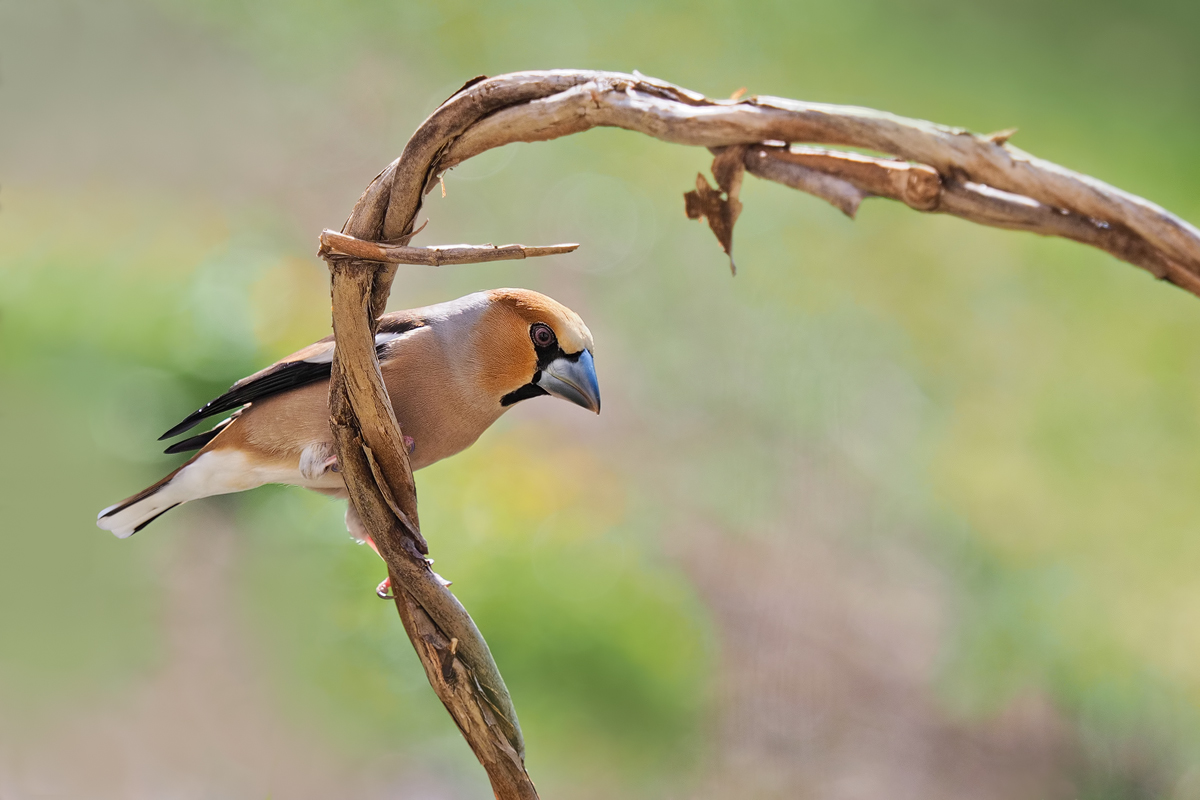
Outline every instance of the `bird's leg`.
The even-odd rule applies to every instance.
[[[377,585],[375,591],[376,595],[382,599],[388,600],[396,598],[390,592],[390,575]],[[364,540],[371,548],[382,560],[382,556],[379,551],[373,540],[369,536]]]
[[[395,595],[390,593],[391,586],[390,576],[382,581],[376,588],[376,595],[383,599],[394,599]],[[382,556],[372,539],[368,538],[364,541],[382,558]],[[434,573],[438,581],[444,586],[450,586],[451,582]],[[426,563],[430,565],[434,563],[433,559],[425,558]]]
[[[376,595],[382,599],[389,600],[395,599],[395,595],[391,593],[390,576],[382,581],[376,588]],[[442,586],[451,586],[452,582],[445,579],[434,571],[434,576]],[[433,559],[425,559],[428,564],[433,564]]]
[[[318,481],[328,470],[339,471],[338,460],[335,450],[335,445],[331,442],[314,442],[303,449],[300,456],[299,465],[299,471],[304,478],[311,481]]]
[[[314,480],[327,471],[340,473],[340,468],[338,456],[331,452],[334,446],[330,443],[316,443],[309,446],[302,451],[300,463],[300,471],[305,478]],[[415,450],[415,440],[411,437],[406,435],[402,438],[409,455],[412,455]]]
[[[395,599],[395,595],[391,593],[390,575],[377,585],[375,592],[378,597],[387,600]],[[373,540],[369,536],[362,541],[370,546],[373,551],[382,558],[382,556]],[[444,586],[450,586],[451,582],[446,580],[436,573],[433,573],[436,579]],[[435,560],[428,558],[424,559],[428,565],[432,565]]]
[[[345,520],[348,530],[353,538],[360,543],[365,543],[382,559],[378,548],[354,508],[353,503],[348,503]],[[394,599],[393,595],[389,594],[390,584],[390,576],[377,586],[375,592],[381,599]]]
[[[346,518],[347,529],[358,542],[368,544],[376,554],[383,558],[378,549],[354,508],[352,503],[348,503]],[[390,593],[390,576],[377,585],[375,594],[383,599],[394,599],[394,595]],[[335,471],[340,471],[337,466],[338,460],[336,455],[330,455],[322,464],[322,469],[331,469]],[[410,455],[415,451],[415,441],[412,437],[404,435],[404,443]],[[449,582],[442,579],[438,576],[439,581],[448,586]],[[429,564],[433,563],[432,559],[425,559]]]

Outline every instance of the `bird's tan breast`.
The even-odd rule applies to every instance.
[[[433,332],[421,332],[396,343],[386,355],[380,367],[398,421],[404,434],[416,442],[410,459],[414,469],[420,469],[469,447],[505,410],[481,388],[473,388],[471,380],[463,378],[463,365],[451,365]],[[332,441],[328,409],[328,381],[323,381],[255,401],[213,444],[213,448],[240,447],[259,452],[265,457],[298,461],[303,449],[313,443]]]
[[[434,334],[413,336],[381,365],[384,381],[403,432],[416,441],[412,459],[413,468],[418,469],[459,452],[472,444],[504,412],[498,401],[480,382],[470,380],[475,371],[473,364],[456,364],[447,358]]]

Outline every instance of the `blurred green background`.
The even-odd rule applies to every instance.
[[[500,285],[535,287],[576,308],[594,330],[606,411],[598,418],[549,400],[521,404],[469,451],[418,474],[423,523],[438,565],[486,633],[522,715],[530,771],[545,797],[1200,798],[1200,301],[1102,253],[1074,244],[982,228],[870,200],[853,223],[813,198],[753,180],[744,189],[736,279],[706,228],[684,219],[681,196],[710,157],[620,131],[596,131],[547,144],[509,146],[452,170],[417,243],[581,241],[578,254],[526,263],[402,271],[392,307],[421,305]],[[340,225],[360,192],[431,110],[470,76],[533,68],[635,69],[716,96],[752,92],[874,107],[985,132],[1018,125],[1015,145],[1147,197],[1199,222],[1200,8],[1193,0],[1014,2],[464,2],[153,0],[0,2],[0,664],[0,798],[487,797],[484,776],[432,694],[391,607],[373,596],[382,565],[345,535],[338,502],[279,486],[181,508],[127,542],[95,529],[93,514],[171,469],[156,435],[233,381],[328,332],[327,275],[313,254],[319,230]]]

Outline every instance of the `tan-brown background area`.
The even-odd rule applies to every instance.
[[[499,285],[538,288],[579,311],[595,333],[603,415],[537,399],[514,409],[469,452],[417,474],[424,529],[437,564],[487,636],[522,716],[530,772],[544,797],[949,798],[1190,798],[1200,795],[1200,467],[1200,307],[1193,298],[1097,251],[867,202],[853,223],[813,198],[746,178],[734,277],[707,229],[684,218],[682,197],[711,155],[604,129],[550,143],[506,146],[452,170],[421,212],[431,222],[413,244],[580,241],[579,252],[532,262],[400,269],[391,304],[412,307]],[[1200,220],[1200,168],[1191,133],[1200,125],[1200,15],[1193,3],[754,2],[350,3],[9,0],[0,10],[0,798],[459,798],[488,796],[483,774],[432,694],[391,607],[373,596],[383,565],[346,537],[337,503],[278,486],[180,508],[126,542],[94,528],[94,514],[175,466],[156,436],[233,381],[329,331],[328,274],[314,255],[319,230],[339,227],[360,192],[431,110],[472,75],[551,67],[639,70],[714,96],[748,92],[869,106],[984,132],[1019,126],[1014,144]]]

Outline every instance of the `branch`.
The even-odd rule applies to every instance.
[[[745,157],[745,169],[758,177],[778,182],[825,199],[853,218],[862,199],[875,196],[897,200],[916,210],[950,214],[979,224],[1061,237],[1094,246],[1200,296],[1200,278],[1195,271],[1184,269],[1123,224],[1096,220],[1071,210],[1046,205],[1023,195],[999,190],[984,184],[952,179],[944,180],[933,168],[924,165],[833,150],[793,145],[789,148],[761,146],[749,149]]]
[[[863,108],[808,103],[771,97],[752,97],[740,100],[711,100],[679,87],[636,74],[565,72],[523,73],[482,82],[449,100],[430,120],[459,103],[468,105],[464,95],[485,91],[492,83],[518,79],[527,88],[540,73],[545,81],[544,95],[490,114],[454,140],[426,177],[431,177],[488,149],[515,141],[542,141],[600,126],[626,128],[672,143],[715,148],[738,144],[761,145],[801,142],[857,147],[884,153],[931,169],[954,196],[947,206],[917,209],[945,211],[981,224],[1060,236],[1096,246],[1200,296],[1200,230],[1148,201],[1009,146],[1005,133],[988,136]],[[825,197],[843,210],[855,208],[853,186],[868,195],[897,196],[861,184],[860,161],[808,153],[809,159],[790,159],[785,147],[763,147],[766,157],[811,169],[808,173],[793,169],[791,186]],[[819,189],[814,171],[843,180]],[[1065,226],[1051,219],[1054,213],[1075,217]],[[569,75],[576,81],[568,90],[558,88]],[[1029,208],[1044,208],[1043,213],[1031,214]]]
[[[331,424],[349,497],[387,564],[399,615],[435,690],[488,773],[498,798],[531,798],[538,796],[523,767],[524,746],[514,707],[484,639],[461,605],[429,567],[426,543],[419,532],[415,492],[408,455],[383,384],[373,343],[378,319],[368,315],[372,290],[383,265],[327,254],[332,278],[334,335],[337,342],[330,383]]]
[[[435,266],[514,260],[573,252],[580,246],[576,243],[542,246],[528,246],[517,244],[501,245],[448,245],[429,247],[414,247],[399,245],[389,245],[362,240],[326,229],[321,235],[319,255],[340,254],[375,262]]]
[[[741,207],[738,195],[744,171],[819,196],[852,216],[867,196],[889,197],[921,212],[948,213],[981,224],[1063,237],[1098,247],[1200,296],[1200,231],[1151,202],[1008,146],[1009,131],[987,136],[862,108],[814,104],[769,97],[719,101],[644,75],[562,70],[473,79],[435,111],[416,131],[399,157],[371,181],[340,233],[323,233],[321,254],[331,268],[334,333],[337,341],[330,384],[331,423],[350,499],[387,563],[399,613],[431,683],[489,775],[497,798],[537,798],[523,764],[523,745],[515,711],[486,643],[464,609],[429,568],[419,525],[411,465],[379,371],[373,339],[399,263],[448,264],[568,252],[572,244],[547,248],[454,246],[437,248],[407,247],[422,200],[446,170],[482,152],[508,143],[543,141],[601,126],[626,128],[672,143],[711,148],[716,190],[701,176],[687,200],[689,216],[706,217],[732,261],[732,231]],[[793,144],[848,146],[880,153],[884,158]]]

